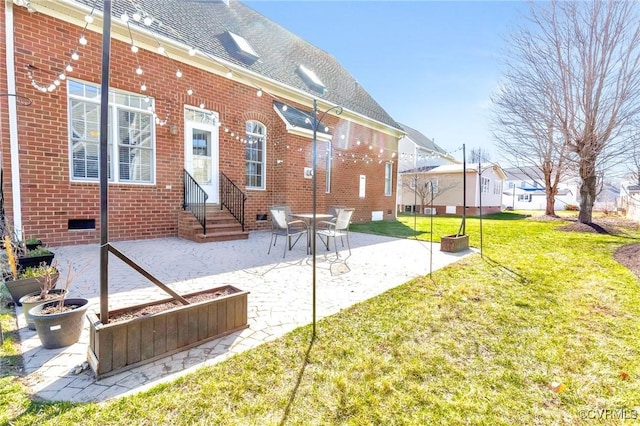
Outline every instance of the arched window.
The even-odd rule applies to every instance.
[[[262,123],[255,121],[246,121],[246,146],[245,150],[246,154],[246,187],[249,189],[265,189],[266,153],[266,128]]]

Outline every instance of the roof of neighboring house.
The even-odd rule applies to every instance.
[[[399,172],[401,174],[409,174],[422,173],[427,172],[439,166],[422,166],[417,168],[416,168]]]
[[[408,138],[412,140],[416,145],[423,148],[446,156],[451,156],[444,149],[439,146],[432,140],[427,137],[417,130],[410,127],[402,123],[398,123],[402,129],[406,132]]]
[[[448,164],[444,165],[438,166],[431,170],[426,173],[433,174],[449,174],[462,173],[464,164]],[[496,164],[490,163],[482,163],[480,166],[482,172],[490,168],[492,168],[496,174],[504,180],[505,176],[504,172],[500,166]],[[466,164],[466,172],[469,173],[469,172],[478,173],[479,164]]]
[[[129,18],[129,24],[197,48],[202,56],[225,61],[246,70],[342,107],[396,129],[401,128],[357,81],[332,55],[318,48],[265,17],[237,0],[202,0],[196,1],[174,0],[119,0],[112,3],[112,15],[119,18],[126,11],[130,17],[136,12],[150,15],[154,20],[150,27]],[[93,0],[74,0],[87,6],[102,9],[102,2]]]
[[[544,181],[543,176],[541,172],[538,168],[528,166],[526,167],[517,167],[507,168],[503,169],[506,176],[506,180],[511,181]]]

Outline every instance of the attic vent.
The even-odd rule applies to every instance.
[[[324,93],[326,87],[319,78],[313,71],[301,64],[297,67],[297,72],[303,80],[311,89],[320,93]]]
[[[241,36],[234,33],[228,30],[227,33],[232,42],[235,53],[240,55],[245,59],[251,62],[256,61],[259,57],[259,56],[246,39]]]

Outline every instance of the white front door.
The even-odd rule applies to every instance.
[[[185,108],[185,168],[206,192],[208,196],[207,203],[219,203],[219,173],[218,154],[219,144],[218,135],[219,127],[216,113],[204,111],[193,108]]]

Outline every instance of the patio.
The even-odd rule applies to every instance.
[[[84,331],[79,343],[63,349],[43,349],[34,331],[27,330],[21,308],[17,308],[25,370],[24,380],[34,396],[45,400],[86,401],[100,401],[138,391],[171,379],[205,365],[213,364],[312,322],[312,263],[304,244],[298,244],[282,258],[282,238],[268,256],[270,231],[252,232],[248,240],[199,244],[176,238],[114,242],[115,246],[157,278],[181,294],[228,284],[250,291],[248,304],[249,328],[163,359],[96,381],[89,369],[75,368],[87,360],[88,328]],[[430,267],[430,243],[357,233],[350,233],[352,254],[349,258],[345,247],[338,258],[319,243],[317,263],[317,319],[325,317],[420,276],[428,275]],[[99,311],[99,247],[95,245],[56,247],[54,251],[62,272],[62,286],[70,261],[74,268],[85,268],[69,288],[70,296],[89,298],[93,309]],[[165,298],[165,293],[115,257],[109,256],[109,309],[113,309]],[[471,250],[459,253],[442,253],[438,243],[433,243],[433,271],[470,254]],[[322,336],[322,324],[318,325],[318,335]]]

